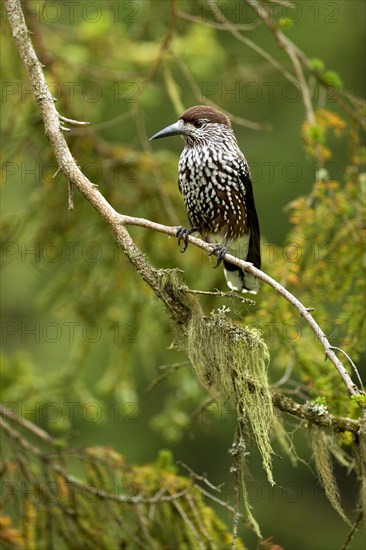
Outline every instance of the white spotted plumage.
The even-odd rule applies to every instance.
[[[191,224],[201,229],[204,234],[218,233],[222,240],[237,238],[249,232],[246,221],[245,190],[239,176],[240,170],[248,171],[247,163],[237,144],[235,136],[231,128],[220,124],[206,122],[197,132],[199,136],[187,137],[185,147],[181,155],[179,163],[179,187],[184,199]],[[221,218],[217,221],[217,215]]]

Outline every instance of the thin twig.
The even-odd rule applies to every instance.
[[[79,121],[65,117],[65,116],[59,114],[59,117],[61,121],[68,123],[72,125],[79,126],[83,126],[88,125],[91,123],[89,122],[83,121]]]
[[[213,291],[206,291],[191,289],[189,289],[185,291],[187,292],[196,295],[205,295],[221,297],[226,298],[232,298],[241,302],[242,303],[250,305],[256,305],[256,302],[250,299],[241,297],[237,292],[232,290],[227,292],[217,290]]]
[[[212,2],[207,4],[218,21],[224,21],[227,30],[241,42],[245,43],[249,47],[255,51],[265,59],[290,81],[296,85],[297,81],[295,77],[282,65],[272,56],[265,50],[256,44],[256,43],[240,33],[239,33],[234,24],[231,23],[224,15],[217,5]],[[205,23],[202,21],[203,25]]]
[[[210,548],[215,549],[216,547],[215,543],[213,539],[206,528],[198,511],[194,501],[190,494],[187,494],[186,497],[185,497],[196,520],[197,524],[203,535],[210,543]]]
[[[272,388],[279,387],[287,383],[291,375],[293,368],[294,364],[294,360],[292,358],[287,365],[285,372],[279,380],[271,384]]]
[[[234,507],[229,504],[225,501],[212,494],[205,489],[201,486],[197,484],[194,484],[193,487],[194,487],[201,492],[201,493],[214,502],[227,509],[231,512],[234,513],[235,511]],[[249,526],[245,517],[243,514],[239,513],[239,518],[247,525],[245,526]]]
[[[358,380],[360,389],[363,390],[363,383],[357,368],[355,364],[347,353],[342,349],[338,347],[332,346],[331,345],[332,349],[337,350],[346,356],[346,357],[350,363]]]
[[[243,452],[241,435],[240,424],[241,421],[238,418],[237,422],[237,426],[232,450],[233,458],[233,463],[231,470],[235,477],[234,494],[234,509],[232,533],[232,541],[231,550],[236,550],[237,546],[238,531],[238,527],[240,515],[239,513],[240,493],[241,482],[243,473],[242,454]]]
[[[188,471],[190,475],[193,479],[198,480],[203,482],[210,488],[220,493],[222,485],[218,486],[213,485],[205,476],[202,476],[198,474],[182,461],[177,461],[177,464],[181,466]]]
[[[74,201],[73,186],[72,182],[68,181],[68,209],[69,211],[73,211],[74,209]]]
[[[346,540],[342,548],[342,550],[347,550],[352,539],[362,519],[363,515],[362,511],[361,511],[358,516],[355,522],[347,536]]]
[[[185,20],[205,25],[218,30],[228,30],[227,25],[220,23],[215,23],[204,18],[195,16],[189,13],[180,10],[177,12],[177,16]],[[246,24],[240,23],[233,24],[233,28],[234,28],[238,31],[248,31],[257,28],[260,23],[258,22],[256,23],[250,23]]]
[[[105,500],[110,500],[117,503],[132,504],[155,504],[159,502],[174,502],[184,496],[188,491],[188,489],[184,489],[171,495],[162,496],[159,501],[155,497],[147,498],[140,496],[133,497],[110,493],[102,489],[97,488],[81,481],[76,477],[66,473],[60,466],[54,465],[53,464],[52,469],[63,477],[67,483],[76,487],[83,491],[91,494]]]
[[[0,406],[0,414],[8,420],[12,421],[18,425],[24,428],[33,434],[47,443],[53,445],[54,447],[55,443],[51,436],[44,430],[32,422],[24,418],[19,416],[13,411],[8,407],[2,404]]]
[[[162,382],[166,379],[170,377],[175,371],[183,366],[187,366],[191,363],[187,361],[181,363],[175,364],[168,366],[164,366],[167,370],[153,379],[149,385],[147,387],[144,392],[145,394],[149,394],[154,389]],[[164,367],[159,367],[162,368]]]
[[[297,82],[301,90],[304,105],[306,110],[308,121],[311,125],[314,125],[316,121],[314,112],[311,100],[310,91],[305,79],[301,63],[300,62],[296,51],[291,42],[278,28],[271,17],[267,9],[256,0],[246,0],[247,4],[251,6],[258,16],[266,25],[271,31],[275,37],[279,45],[288,55],[294,67],[297,78]]]
[[[194,535],[195,539],[198,543],[198,547],[202,550],[205,550],[205,545],[203,541],[196,528],[186,513],[184,509],[178,501],[174,501],[173,504],[182,518],[182,519]]]
[[[170,0],[170,5],[171,9],[170,16],[170,21],[166,35],[164,39],[161,44],[158,55],[150,69],[144,79],[141,85],[140,95],[154,75],[158,69],[163,59],[164,55],[170,44],[173,38],[177,18],[176,5],[177,0]]]

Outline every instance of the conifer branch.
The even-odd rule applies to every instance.
[[[170,502],[181,498],[187,494],[189,488],[183,490],[173,494],[157,494],[150,498],[139,496],[129,496],[110,492],[90,484],[82,481],[77,477],[66,472],[64,468],[60,463],[54,464],[51,461],[49,455],[34,444],[30,444],[28,440],[23,437],[19,431],[10,426],[9,422],[2,417],[7,416],[5,408],[0,407],[0,426],[4,433],[9,437],[13,444],[17,445],[21,448],[22,452],[29,452],[44,462],[46,462],[54,474],[59,474],[69,486],[73,486],[81,491],[95,496],[103,500],[108,500],[123,504],[157,504],[161,502]],[[16,423],[26,427],[29,432],[35,433],[37,426],[30,422],[17,417]],[[57,456],[59,460],[62,456],[61,449]],[[10,419],[14,419],[15,415],[11,414]],[[32,424],[32,429],[29,428]],[[54,447],[56,442],[53,442]]]

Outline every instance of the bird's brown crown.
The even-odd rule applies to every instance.
[[[194,124],[197,120],[206,120],[211,123],[217,123],[225,125],[231,127],[230,121],[226,115],[222,113],[211,107],[203,105],[198,105],[188,109],[181,115],[180,119],[186,122]]]

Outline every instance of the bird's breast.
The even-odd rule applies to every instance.
[[[192,148],[183,150],[179,164],[179,187],[184,199],[190,221],[192,225],[200,228],[203,233],[208,232],[214,234],[218,233],[224,238],[235,239],[247,232],[245,201],[245,195],[240,187],[238,174],[240,166],[240,159],[228,155],[215,150],[205,150]]]

